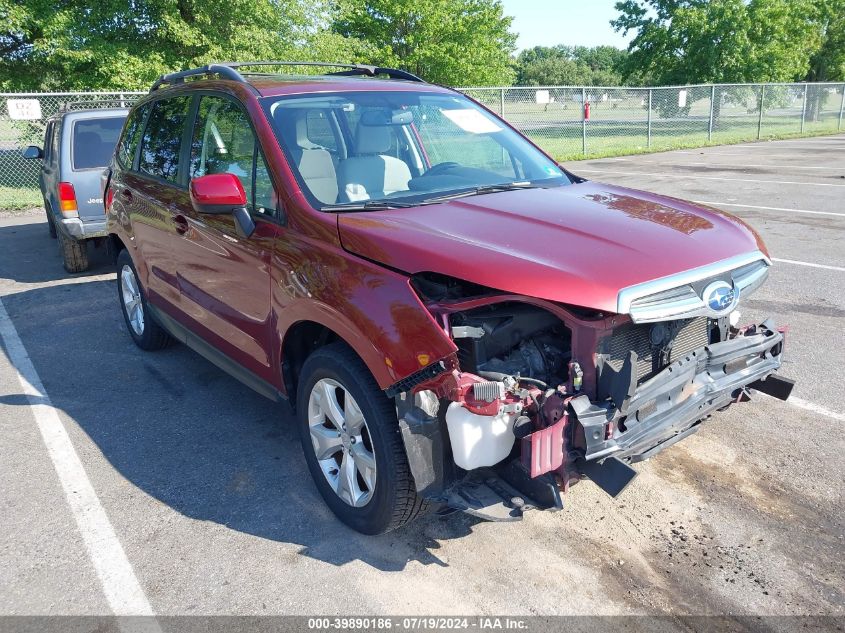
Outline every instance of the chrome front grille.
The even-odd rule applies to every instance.
[[[763,253],[757,251],[710,265],[623,289],[618,296],[617,313],[629,314],[635,323],[652,323],[676,319],[686,319],[703,316],[715,317],[722,316],[710,308],[702,294],[711,282],[724,281],[738,293],[740,300],[760,286],[767,278],[770,261]]]
[[[667,365],[690,352],[709,344],[709,324],[707,316],[688,320],[653,324],[630,324],[617,329],[611,338],[607,351],[606,363],[616,372],[620,371],[630,351],[635,352],[637,358],[635,366],[638,383],[649,379]],[[652,332],[655,327],[668,328],[664,332],[665,336],[661,339]]]

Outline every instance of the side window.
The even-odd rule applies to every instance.
[[[230,173],[239,177],[251,203],[254,152],[256,142],[247,114],[236,102],[217,97],[205,96],[201,99],[194,130],[191,149],[190,178],[211,174]]]
[[[275,216],[278,202],[268,169],[260,150],[256,156],[255,182],[254,205],[254,210],[258,213],[269,216]]]
[[[52,147],[52,134],[55,123],[53,122],[49,122],[46,127],[43,145],[43,160],[45,164],[50,162]]]
[[[141,133],[144,119],[146,114],[149,109],[149,104],[144,104],[130,113],[116,153],[117,159],[124,168],[128,169],[132,169],[136,150],[141,138]]]
[[[274,215],[276,207],[275,191],[265,162],[258,148],[255,136],[247,113],[240,105],[229,99],[211,96],[203,96],[200,101],[191,144],[190,178],[212,174],[231,173],[240,179],[246,193],[249,208],[259,214]]]
[[[141,141],[141,149],[139,165],[139,171],[172,182],[177,182],[182,135],[191,100],[190,96],[179,96],[155,102],[152,107],[147,125]]]

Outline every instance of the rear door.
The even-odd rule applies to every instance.
[[[125,120],[125,113],[102,117],[93,117],[87,114],[69,117],[64,137],[66,145],[69,149],[70,173],[66,174],[64,179],[72,183],[76,194],[79,216],[84,221],[90,219],[102,220],[104,216],[103,193],[101,189],[103,173],[113,154]]]
[[[274,218],[278,202],[248,114],[239,102],[222,95],[205,94],[200,97],[191,142],[188,178],[229,172],[239,178],[247,194],[248,206],[256,225],[255,233],[247,239],[238,234],[232,214],[213,215],[197,213],[189,207],[185,212],[187,225],[174,247],[178,282],[182,298],[181,308],[194,322],[192,329],[247,369],[266,381],[275,381],[270,351],[271,322],[270,259],[278,228]]]
[[[184,137],[190,132],[187,124],[193,100],[191,95],[180,95],[152,101],[140,142],[134,168],[124,174],[116,196],[129,212],[138,252],[134,262],[145,270],[138,270],[145,284],[149,299],[178,319],[181,315],[178,310],[180,295],[177,285],[176,262],[173,253],[181,225],[176,224],[185,209],[191,208],[186,184],[181,177],[181,156],[183,144],[190,141]]]

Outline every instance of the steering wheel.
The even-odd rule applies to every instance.
[[[442,162],[433,166],[427,171],[425,172],[424,176],[434,176],[442,174],[444,172],[457,167],[460,167],[460,164],[456,162]]]

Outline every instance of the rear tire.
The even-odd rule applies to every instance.
[[[89,263],[87,249],[87,244],[83,241],[78,241],[67,237],[63,234],[58,234],[58,241],[59,250],[63,260],[64,268],[70,273],[77,273],[86,271],[89,267]]]
[[[126,325],[130,335],[137,346],[146,351],[153,351],[163,349],[171,343],[172,339],[168,333],[157,323],[152,319],[144,291],[140,283],[135,267],[127,250],[123,249],[119,253],[116,260],[117,272],[117,289],[119,301]]]
[[[395,405],[378,386],[364,362],[344,343],[333,343],[317,350],[307,359],[300,374],[296,411],[300,436],[308,468],[319,491],[328,506],[341,521],[356,531],[371,535],[384,533],[405,525],[430,509],[430,504],[417,495],[415,485],[408,463],[397,419]],[[338,484],[349,457],[353,462],[349,468],[351,485]],[[336,407],[335,421],[323,412],[333,408],[324,404],[328,401]],[[320,442],[322,459],[318,459],[316,442]]]

